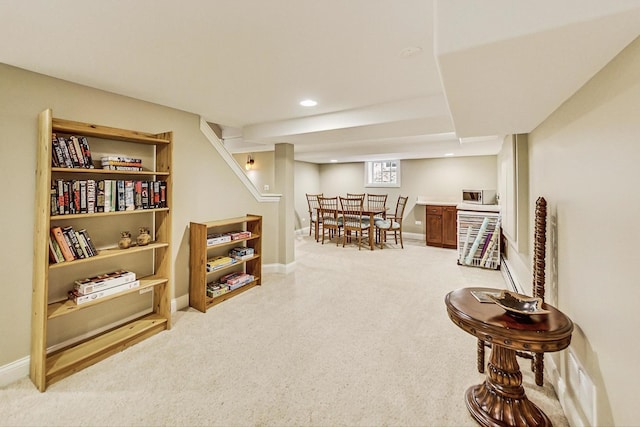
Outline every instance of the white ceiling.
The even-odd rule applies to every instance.
[[[341,162],[391,158],[413,158],[496,154],[504,134],[530,132],[640,33],[640,0],[482,0],[347,0],[134,0],[89,1],[85,0],[1,0],[0,5],[0,62],[81,84],[195,113],[223,127],[225,144],[232,152],[268,150],[276,143],[293,143],[296,160],[325,163],[334,158]],[[313,98],[320,104],[311,108],[300,107],[299,100]],[[400,54],[406,47],[421,47],[420,53],[407,57]]]

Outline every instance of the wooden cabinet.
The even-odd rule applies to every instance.
[[[457,221],[456,214],[457,210],[455,206],[429,205],[425,205],[425,221],[426,245],[455,249],[457,246]]]
[[[190,222],[190,286],[189,293],[191,306],[202,312],[206,312],[211,307],[250,289],[257,285],[261,285],[262,265],[261,256],[262,216],[249,214],[243,217],[232,218],[202,223]],[[253,280],[239,287],[215,296],[208,296],[207,287],[217,283],[221,277],[231,272],[242,272],[252,276]],[[211,271],[207,271],[207,261],[223,256],[228,256],[231,249],[236,247],[244,247],[253,249],[253,254],[245,258]],[[250,236],[243,237],[225,242],[208,244],[208,237],[214,241],[222,235],[239,231],[250,231]]]
[[[171,188],[172,132],[153,134],[54,118],[49,108],[40,114],[37,157],[31,333],[30,378],[40,391],[44,391],[48,385],[97,362],[159,332],[171,328],[170,300],[171,254]],[[85,213],[62,214],[54,209],[57,201],[52,199],[54,192],[51,185],[65,180],[101,182],[115,180],[161,181],[165,189],[166,206],[133,210]],[[122,269],[135,272],[140,286],[89,301],[80,305],[66,297],[76,281]],[[49,244],[51,227],[71,226],[76,229],[86,229],[97,249],[97,255],[58,263],[50,263]],[[52,157],[59,146],[52,143],[54,134],[85,137],[90,147],[95,168],[52,167]],[[143,159],[141,171],[101,169],[100,155],[115,154]],[[138,227],[148,227],[152,240],[148,245],[119,249],[118,242],[122,230],[138,231]]]

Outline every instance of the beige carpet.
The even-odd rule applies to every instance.
[[[93,426],[127,425],[309,426],[476,426],[464,403],[465,389],[483,381],[484,376],[476,371],[476,340],[453,324],[447,316],[443,298],[449,290],[471,286],[505,287],[501,272],[456,265],[456,251],[427,247],[420,241],[406,241],[404,250],[392,244],[388,249],[372,251],[318,244],[306,236],[297,236],[295,273],[265,275],[263,285],[212,308],[206,315],[191,309],[176,313],[173,330],[158,335],[55,384],[42,394],[26,378],[0,390],[0,426],[72,425]],[[556,426],[568,425],[548,380],[543,388],[535,386],[527,360],[521,360],[528,397],[544,410]]]

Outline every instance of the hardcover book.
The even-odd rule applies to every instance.
[[[220,234],[214,233],[216,234],[211,234],[207,235],[207,246],[211,246],[216,244],[230,242],[231,240],[231,236],[229,235],[224,234]]]
[[[69,298],[79,305],[122,292],[123,291],[139,287],[140,283],[139,279],[134,281],[128,282],[123,284],[99,291],[91,293],[85,295],[81,294],[74,289],[74,290],[69,291]]]
[[[96,276],[76,281],[75,280],[74,288],[78,293],[83,295],[107,289],[125,284],[136,280],[136,274],[132,272],[123,270],[119,270],[114,272]]]
[[[68,244],[65,238],[61,227],[57,226],[51,229],[51,234],[58,244],[62,252],[65,261],[73,261],[75,258],[74,254]]]

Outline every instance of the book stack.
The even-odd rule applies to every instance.
[[[207,234],[207,246],[211,246],[217,244],[230,242],[231,240],[231,236],[227,234],[217,233]]]
[[[51,182],[51,205],[50,212],[52,216],[59,215],[104,212],[126,211],[144,209],[162,208],[167,206],[166,194],[167,190],[167,181],[115,180],[68,180],[56,179]]]
[[[136,279],[135,273],[123,270],[119,270],[113,272],[93,277],[75,281],[73,290],[69,291],[68,295],[70,300],[72,300],[79,305],[112,295],[116,294],[123,291],[139,287],[140,281]]]
[[[208,285],[207,283],[207,288],[206,292],[208,297],[213,298],[220,296],[228,292],[229,292],[229,287],[227,285],[219,283],[209,283]]]
[[[57,263],[92,257],[98,255],[98,251],[85,228],[75,232],[72,226],[63,227],[57,226],[51,228],[49,239],[49,258],[52,263]]]
[[[253,257],[254,255],[254,249],[250,247],[245,247],[239,246],[241,247],[235,247],[230,250],[229,255],[230,257],[235,259],[238,260],[245,260]]]
[[[206,266],[207,272],[211,272],[227,266],[233,264],[237,262],[236,260],[228,256],[217,256],[208,260]]]
[[[87,138],[83,136],[70,136],[66,137],[52,134],[52,148],[53,152],[52,159],[52,166],[66,168],[94,168],[90,150]]]
[[[255,276],[242,272],[234,272],[223,276],[219,279],[221,284],[227,286],[230,291],[245,285],[255,280]]]
[[[142,159],[126,157],[124,156],[115,156],[111,155],[101,157],[101,161],[102,169],[112,170],[127,171],[142,171]]]

